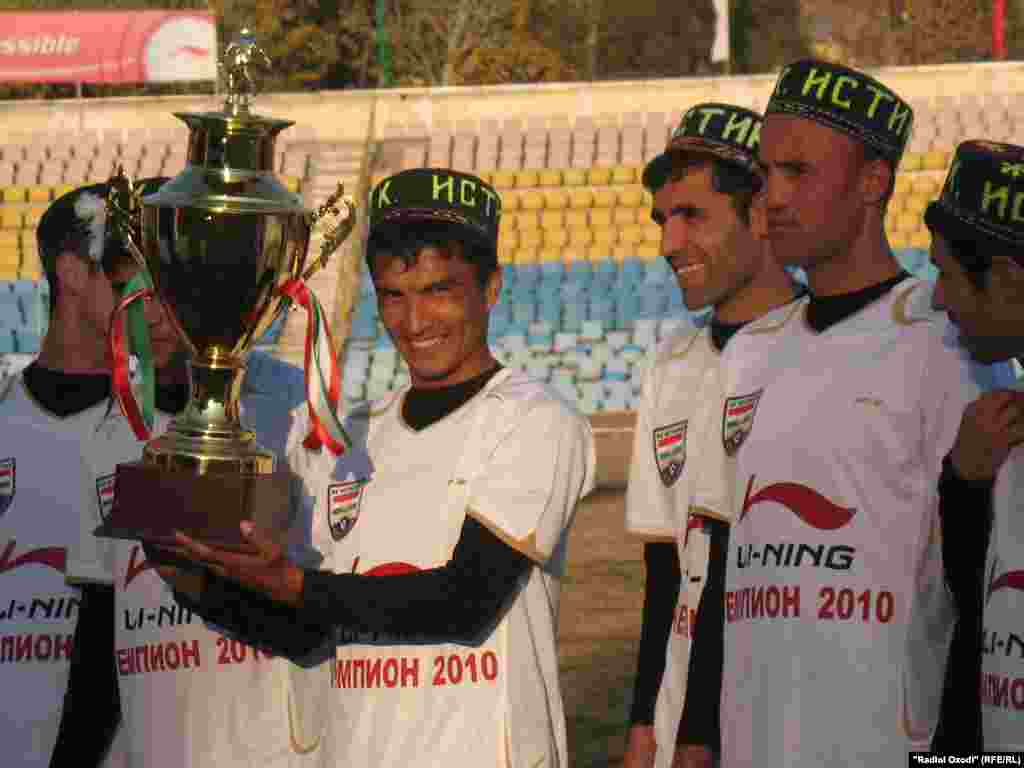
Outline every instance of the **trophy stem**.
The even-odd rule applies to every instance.
[[[201,362],[188,360],[189,400],[184,411],[174,419],[165,434],[145,446],[143,457],[145,463],[171,470],[186,470],[202,474],[208,473],[265,474],[274,472],[275,456],[257,444],[254,433],[243,426],[240,416],[239,400],[246,366],[235,358],[212,358]]]

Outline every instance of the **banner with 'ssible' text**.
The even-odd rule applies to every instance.
[[[104,11],[62,12],[0,12],[0,81],[52,83],[122,83],[212,81],[217,77],[217,42],[215,17],[212,13],[163,11],[108,12]]]

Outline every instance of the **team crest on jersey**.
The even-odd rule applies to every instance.
[[[347,482],[330,484],[327,491],[328,503],[327,519],[331,534],[334,541],[339,541],[350,532],[358,520],[362,495],[367,480],[359,479]]]
[[[723,419],[722,436],[724,449],[728,456],[734,456],[751,432],[757,407],[763,390],[759,390],[750,394],[728,398],[725,403],[723,410]]]
[[[110,514],[114,501],[115,474],[109,474],[99,477],[96,481],[96,490],[99,510],[101,521],[105,522]]]
[[[16,488],[16,459],[13,457],[0,460],[0,514],[4,514],[13,501]]]
[[[671,487],[681,475],[686,459],[687,420],[683,420],[662,427],[656,428],[653,433],[653,444],[657,468],[663,483],[666,487]]]

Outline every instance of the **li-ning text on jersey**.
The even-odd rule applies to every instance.
[[[985,747],[989,750],[1024,750],[1024,522],[1020,509],[1024,501],[1024,451],[1019,446],[1011,454],[999,472],[993,493],[994,511],[993,528],[988,553],[984,602],[981,695]]]
[[[979,392],[970,377],[964,354],[944,344],[944,329],[936,319],[906,320],[907,284],[901,284],[889,295],[821,334],[810,331],[803,318],[803,302],[783,322],[755,323],[731,341],[724,362],[727,400],[760,391],[755,425],[735,455],[737,522],[732,526],[727,571],[722,725],[723,766],[749,765],[755,761],[796,766],[897,764],[910,746],[927,744],[937,715],[951,616],[942,578],[935,489],[942,457],[951,445],[963,406]]]

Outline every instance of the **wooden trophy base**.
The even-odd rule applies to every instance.
[[[250,519],[283,543],[292,518],[290,494],[291,474],[285,470],[266,474],[196,474],[172,471],[137,462],[118,464],[115,477],[114,504],[108,517],[93,533],[99,537],[145,541],[157,544],[173,544],[175,530],[208,544],[236,551],[253,551],[240,534],[239,522]]]

